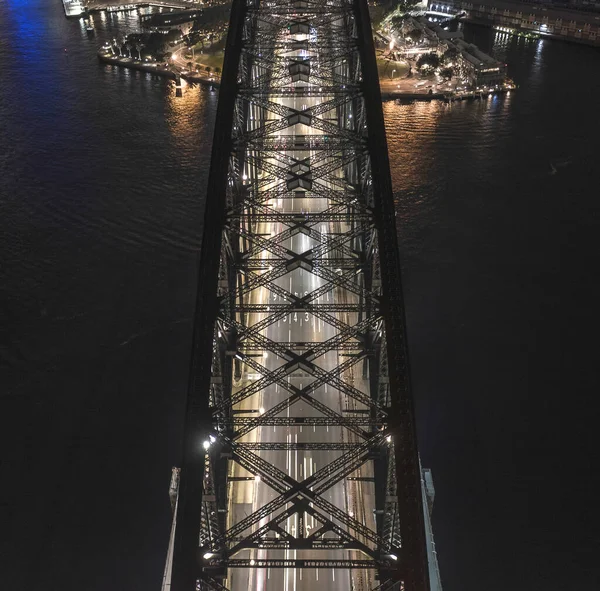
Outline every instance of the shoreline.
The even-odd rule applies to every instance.
[[[184,73],[160,66],[146,64],[132,58],[125,58],[108,54],[102,51],[98,51],[97,55],[99,60],[103,63],[153,74],[176,81],[180,78],[193,83],[198,83],[209,87],[220,88],[220,81],[207,78],[198,74]]]
[[[396,91],[385,91],[382,89],[381,93],[382,101],[394,100],[400,102],[428,102],[436,100],[441,100],[448,103],[457,101],[468,100],[478,100],[495,95],[505,95],[516,89],[517,85],[512,85],[508,87],[494,88],[482,90],[434,92],[435,93]]]
[[[429,102],[439,100],[446,103],[459,102],[465,100],[482,100],[491,96],[502,95],[506,95],[516,88],[499,89],[487,91],[475,91],[456,93],[434,93],[430,94],[420,93],[392,92],[382,93],[382,101],[393,100],[400,103],[425,102]]]
[[[183,73],[172,69],[143,63],[138,60],[116,56],[99,51],[98,58],[102,63],[153,74],[176,81],[180,78],[192,83],[198,83],[208,87],[220,88],[220,81],[210,79],[198,74]],[[504,95],[509,93],[517,87],[497,89],[486,91],[477,91],[457,93],[424,93],[389,91],[381,91],[381,102],[396,101],[401,103],[441,101],[449,103],[466,100],[480,100],[493,95]]]
[[[592,47],[600,47],[600,14],[594,11],[578,10],[564,6],[555,6],[551,4],[524,3],[517,0],[483,0],[475,5],[464,0],[444,0],[444,14],[450,17],[460,13],[465,13],[461,20],[477,25],[492,27],[502,27],[521,32],[539,34],[540,38],[571,42]],[[438,3],[434,0],[428,0],[428,11],[438,8]]]

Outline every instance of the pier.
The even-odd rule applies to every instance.
[[[62,0],[64,11],[67,18],[78,18],[86,13],[86,9],[84,5],[78,0]]]

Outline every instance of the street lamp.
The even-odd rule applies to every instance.
[[[396,69],[392,69],[392,79],[394,78],[394,74],[396,71]]]

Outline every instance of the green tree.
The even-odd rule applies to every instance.
[[[454,71],[452,67],[444,67],[440,72],[442,79],[446,80],[450,80],[454,74]]]
[[[458,50],[454,47],[449,47],[444,53],[442,59],[443,63],[446,64],[451,64],[455,63],[457,59],[459,54]]]
[[[439,56],[435,53],[431,52],[432,53],[423,54],[418,58],[416,63],[417,69],[425,73],[430,72],[436,69],[440,66],[440,60]]]
[[[222,70],[221,69],[220,67],[215,67],[215,73],[218,75],[220,75]]]
[[[211,72],[211,68],[210,66],[206,66],[205,69],[206,72],[209,73]]]
[[[406,17],[405,15],[396,15],[391,18],[390,21],[392,28],[396,29],[400,29]]]
[[[412,30],[406,35],[406,38],[411,40],[411,42],[415,44],[419,43],[422,39],[422,30],[416,28]]]
[[[181,36],[181,31],[177,29],[172,29],[167,32],[166,38],[168,43],[174,43],[180,40],[182,35]]]
[[[397,7],[397,12],[402,13],[406,13],[413,9],[419,4],[420,0],[399,0]]]

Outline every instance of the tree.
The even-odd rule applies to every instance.
[[[450,80],[454,74],[454,71],[452,67],[444,67],[440,72],[440,76],[445,80]]]
[[[391,18],[390,21],[391,24],[394,29],[400,29],[406,17],[403,15],[398,15]]]
[[[420,0],[399,0],[396,11],[400,13],[405,13],[411,10],[420,3]]]
[[[412,40],[410,41],[416,44],[419,43],[422,39],[422,30],[416,28],[412,30],[406,35],[406,38]]]
[[[180,30],[176,29],[170,29],[167,34],[166,37],[168,43],[174,43],[180,40],[182,36]]]
[[[215,67],[215,73],[218,75],[220,75],[222,70],[221,69],[220,67]]]
[[[454,47],[450,47],[444,52],[442,60],[444,64],[451,64],[455,63],[457,59],[459,54],[458,50]]]
[[[433,53],[422,54],[417,60],[416,65],[419,70],[426,73],[434,70],[438,68],[440,64],[440,59],[437,54],[432,52]]]
[[[193,65],[191,61],[188,61],[186,64],[188,70],[191,70],[193,67]]]
[[[209,73],[211,72],[211,68],[210,66],[206,66],[205,69],[206,72]]]

